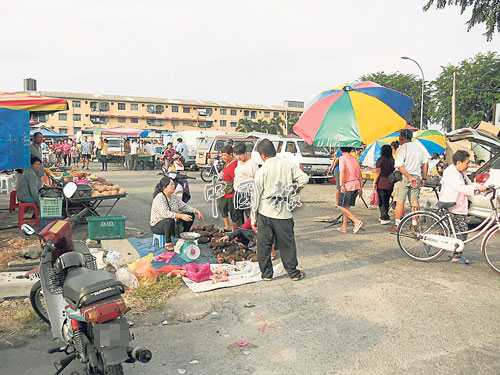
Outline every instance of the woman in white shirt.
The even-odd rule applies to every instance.
[[[173,245],[170,237],[175,236],[175,224],[178,219],[183,226],[183,232],[190,231],[196,213],[202,223],[204,220],[202,213],[198,210],[184,203],[178,195],[174,194],[175,188],[174,182],[168,177],[163,177],[156,186],[153,194],[154,198],[152,204],[150,220],[150,226],[153,233],[165,236],[165,246],[166,250],[173,251]]]

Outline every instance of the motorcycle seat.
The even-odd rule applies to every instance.
[[[438,208],[443,209],[447,209],[452,207],[456,205],[456,202],[443,202],[439,201],[438,204]]]
[[[63,295],[67,302],[74,308],[80,308],[98,301],[121,294],[125,292],[125,288],[123,284],[115,279],[111,273],[103,270],[92,270],[82,267],[70,269],[64,282],[63,291]]]

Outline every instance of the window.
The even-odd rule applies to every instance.
[[[160,114],[164,112],[164,106],[162,105],[156,105],[155,109],[156,113],[156,114]]]
[[[126,122],[126,118],[124,117],[118,117],[118,123],[124,123]]]
[[[68,129],[65,127],[59,127],[59,133],[64,134],[68,134]]]
[[[297,153],[297,150],[294,142],[288,142],[286,145],[286,147],[285,152],[296,153]]]
[[[65,113],[59,113],[58,115],[58,119],[61,121],[66,121],[67,119],[67,114]]]
[[[231,127],[236,127],[237,126],[237,122],[235,121],[231,121],[230,124]]]
[[[201,128],[211,128],[213,125],[213,121],[203,121],[205,122],[200,122],[198,126]]]
[[[178,120],[172,120],[172,126],[174,127],[179,125],[180,123],[180,121]]]
[[[163,119],[146,119],[147,124],[151,126],[163,126],[165,124],[165,120]]]
[[[213,113],[213,109],[211,108],[206,108],[206,114],[207,116],[211,116]]]
[[[38,121],[41,123],[43,123],[47,122],[47,116],[45,115],[41,115],[38,117]]]
[[[130,109],[136,111],[138,110],[138,104],[134,103],[131,103],[130,105]]]
[[[81,102],[79,101],[73,101],[72,103],[72,107],[76,108],[80,108],[81,106]]]
[[[232,116],[236,116],[237,114],[237,110],[235,109],[231,109],[230,113]]]
[[[183,124],[186,126],[194,126],[194,122],[192,121],[183,121]]]
[[[94,101],[95,102],[90,102],[90,105],[91,111],[99,111],[99,103]]]
[[[283,141],[279,141],[277,147],[276,146],[276,151],[277,153],[281,153],[282,148],[283,144]]]
[[[275,118],[279,117],[279,112],[273,112],[273,117]]]
[[[269,118],[270,116],[270,112],[265,111],[264,113],[264,117]]]
[[[183,107],[183,113],[190,113],[190,108],[188,107]]]
[[[73,121],[81,121],[81,114],[73,114]]]
[[[79,132],[81,131],[81,127],[74,127],[73,130],[74,128],[73,134],[75,134],[75,135]]]
[[[257,117],[257,111],[251,111],[251,117],[252,119],[256,119]]]
[[[244,111],[244,116],[247,117],[249,116],[249,111],[247,110]]]
[[[179,107],[177,106],[173,106],[171,107],[172,111],[173,112],[177,112],[175,113],[179,112]]]
[[[110,108],[110,104],[107,102],[100,102],[99,105],[99,110],[102,111],[108,111]]]
[[[99,116],[90,116],[90,121],[94,124],[107,124],[109,120],[109,117]]]
[[[220,126],[222,127],[226,127],[227,125],[227,121],[225,120],[221,120],[220,122]]]
[[[226,115],[226,109],[222,108],[220,110],[220,115]]]
[[[137,121],[140,119],[137,118],[131,118],[130,121],[131,119],[131,123],[136,124],[140,121]]]
[[[126,110],[126,103],[118,103],[118,110]]]

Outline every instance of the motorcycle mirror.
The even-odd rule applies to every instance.
[[[63,193],[65,197],[69,199],[70,198],[74,195],[77,190],[77,184],[73,182],[69,182],[64,186],[63,190]]]
[[[21,228],[23,232],[27,235],[32,235],[36,232],[35,231],[30,225],[26,224],[22,224]]]

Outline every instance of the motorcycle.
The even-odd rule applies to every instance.
[[[164,157],[161,159],[164,163],[161,166],[162,173],[165,174],[172,171],[183,172],[184,170],[184,166],[181,160],[180,155],[176,153],[171,157]]]
[[[130,347],[129,343],[133,338],[125,314],[130,310],[121,296],[125,291],[124,285],[115,279],[111,273],[103,270],[97,270],[95,259],[84,242],[72,240],[71,226],[88,210],[82,212],[64,220],[58,220],[49,224],[38,233],[26,223],[22,225],[23,232],[28,235],[37,235],[40,239],[42,250],[39,270],[30,271],[30,278],[38,276],[40,280],[34,284],[30,296],[32,307],[39,316],[50,325],[53,339],[61,341],[62,345],[48,350],[49,354],[63,352],[67,355],[55,364],[56,370],[55,375],[60,374],[73,360],[78,359],[85,367],[85,375],[119,375],[124,373],[122,363],[149,362],[153,356],[150,350],[140,347]],[[63,191],[66,198],[70,198],[76,191],[77,185],[71,182],[64,187]]]

